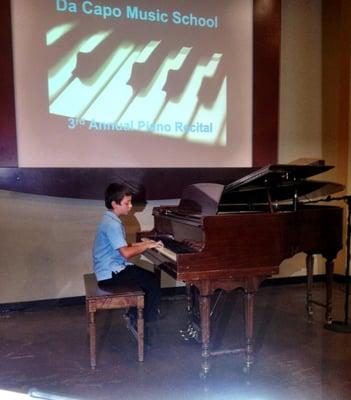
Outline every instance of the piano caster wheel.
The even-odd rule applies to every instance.
[[[199,376],[201,380],[205,380],[209,374],[210,370],[210,364],[208,360],[204,360],[201,366],[201,370],[199,374]]]
[[[199,374],[199,378],[202,380],[206,380],[208,373],[206,373],[203,371],[202,370]]]
[[[249,374],[251,371],[253,364],[253,360],[251,361],[246,361],[243,366],[242,369],[242,370],[245,374]]]
[[[307,309],[307,313],[308,323],[313,323],[313,310],[312,306],[308,306]]]
[[[250,367],[249,367],[245,365],[244,365],[242,369],[242,371],[246,374],[248,374],[250,371]]]

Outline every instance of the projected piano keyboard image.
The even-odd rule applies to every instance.
[[[51,114],[88,121],[94,121],[94,128],[100,124],[105,126],[109,125],[117,130],[146,132],[200,143],[226,145],[226,99],[227,93],[223,54],[207,50],[198,46],[185,46],[174,43],[169,44],[167,40],[142,40],[135,38],[129,40],[110,29],[93,33],[84,33],[83,37],[74,33],[77,28],[74,24],[67,24],[60,29],[56,27],[47,33],[47,47],[52,60],[48,74],[48,86],[49,110]],[[61,46],[62,55],[59,59],[51,47],[59,49],[57,42],[64,42],[69,39],[70,46]]]

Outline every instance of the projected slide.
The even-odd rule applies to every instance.
[[[154,167],[249,166],[251,162],[252,70],[252,2],[247,0],[214,0],[172,1],[153,0],[125,1],[12,0],[12,7],[19,162],[21,166],[90,167]]]

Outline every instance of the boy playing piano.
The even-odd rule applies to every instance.
[[[132,257],[139,255],[148,249],[163,246],[162,242],[157,242],[152,240],[128,244],[126,240],[125,229],[120,217],[129,213],[132,207],[132,193],[130,189],[127,185],[115,183],[111,183],[106,189],[105,194],[105,204],[107,208],[97,229],[93,249],[93,258],[94,270],[98,283],[100,287],[116,286],[131,283],[137,284],[145,291],[145,301],[144,316],[145,322],[155,321],[158,316],[158,309],[160,298],[160,289],[158,280],[155,275],[151,272],[139,267],[128,261]],[[136,309],[131,309],[128,316],[133,327],[135,326],[136,318]]]

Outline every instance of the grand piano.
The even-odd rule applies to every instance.
[[[342,231],[343,211],[341,207],[327,205],[307,204],[310,199],[342,190],[342,185],[316,180],[308,179],[332,168],[321,163],[308,165],[270,165],[257,170],[230,184],[206,183],[195,184],[184,188],[179,206],[164,206],[153,208],[154,228],[150,231],[139,232],[137,236],[138,240],[152,239],[163,240],[165,247],[161,249],[151,249],[143,254],[155,265],[157,271],[165,271],[177,280],[185,282],[188,287],[195,287],[199,295],[198,300],[201,332],[202,356],[202,373],[205,377],[210,368],[210,355],[220,354],[211,350],[210,341],[210,319],[211,297],[217,289],[229,291],[239,288],[243,288],[245,300],[245,329],[246,343],[242,349],[225,350],[221,352],[245,352],[244,370],[249,370],[253,363],[253,332],[254,298],[262,281],[279,272],[279,267],[283,260],[301,252],[306,253],[307,283],[307,311],[310,319],[313,313],[312,302],[325,307],[326,311],[325,315],[327,324],[332,323],[332,284],[334,261],[338,252],[342,247]],[[316,302],[312,299],[313,259],[314,254],[320,254],[325,258],[326,270],[326,304]]]

